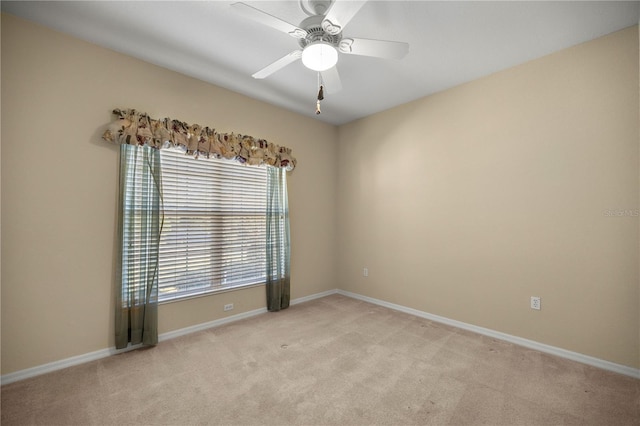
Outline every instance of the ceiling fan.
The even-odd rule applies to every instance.
[[[295,50],[251,75],[257,79],[263,79],[299,59],[306,67],[318,72],[329,93],[334,93],[341,89],[340,77],[336,68],[339,53],[368,56],[389,59],[400,59],[408,53],[409,44],[402,42],[346,37],[342,33],[344,28],[367,1],[325,0],[299,0],[300,7],[307,16],[297,27],[276,17],[242,2],[238,2],[231,5],[236,11],[246,17],[285,33],[298,40],[300,49]],[[322,98],[322,86],[321,84],[318,101]]]

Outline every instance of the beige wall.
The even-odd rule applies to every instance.
[[[640,367],[639,342],[639,183],[638,28],[634,27],[340,127],[339,132],[339,285],[346,290],[636,368]],[[542,297],[542,311],[529,309],[529,296]],[[607,217],[607,210],[632,210],[631,216]],[[363,277],[362,267],[369,267],[369,277]]]
[[[113,300],[118,148],[100,140],[103,127],[112,120],[112,108],[135,108],[156,117],[170,117],[262,138],[291,147],[299,163],[289,180],[292,242],[292,299],[336,288],[335,265],[335,229],[337,128],[251,99],[3,14],[2,19],[2,311],[2,375],[113,346]],[[234,314],[266,306],[264,287],[162,305],[160,309],[160,333],[224,317],[222,304],[234,302]]]

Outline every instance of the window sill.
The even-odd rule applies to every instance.
[[[213,290],[185,296],[170,299],[157,302],[160,305],[179,302],[197,298],[217,295],[223,293],[238,291],[261,286],[265,286],[265,283],[253,283],[255,284],[250,284]]]

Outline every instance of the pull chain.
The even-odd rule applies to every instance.
[[[323,89],[323,84],[321,76],[321,75],[318,71],[318,83],[319,89],[317,97],[316,108],[316,113],[317,115],[321,114],[320,103],[324,98]]]

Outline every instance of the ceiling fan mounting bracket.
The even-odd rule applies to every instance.
[[[334,0],[299,0],[299,4],[302,11],[306,14],[310,16],[321,15],[325,15],[329,9]]]

